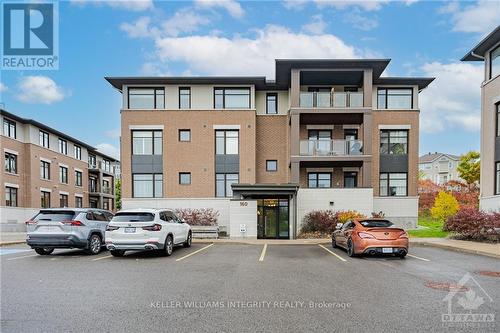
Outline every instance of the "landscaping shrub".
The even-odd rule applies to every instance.
[[[433,218],[438,219],[444,222],[447,218],[456,214],[460,207],[458,202],[453,195],[443,191],[440,191],[435,200],[434,205],[431,210],[431,214]]]
[[[500,230],[500,213],[488,213],[480,211],[475,208],[463,208],[453,216],[448,218],[444,226],[444,230],[454,232],[459,238],[471,240],[479,240],[500,241],[500,234],[498,230]]]
[[[184,219],[188,224],[195,226],[217,226],[218,222],[219,212],[211,208],[186,208],[180,209],[175,210],[176,215],[180,218]]]
[[[365,218],[365,216],[355,211],[340,211],[336,212],[332,210],[316,210],[308,213],[304,216],[301,230],[298,238],[318,238],[327,237],[329,238],[335,229],[337,223],[344,223],[350,219],[361,218]]]
[[[339,211],[336,213],[337,219],[339,223],[344,223],[348,221],[354,219],[365,218],[367,217],[363,215],[356,211],[349,210],[347,211]]]
[[[457,200],[461,208],[465,207],[474,208],[479,208],[479,186],[474,184],[468,185],[465,183],[457,181],[449,181],[443,185],[438,185],[429,180],[419,180],[418,192],[419,198],[419,215],[428,216],[437,196],[440,191],[446,191],[453,195]]]

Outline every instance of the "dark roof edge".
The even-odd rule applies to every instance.
[[[424,89],[431,83],[435,80],[435,77],[381,77],[379,78],[374,80],[373,84],[401,84],[418,85],[419,89],[420,90]]]
[[[485,37],[471,50],[467,54],[462,57],[461,61],[484,61],[484,56],[486,51],[492,47],[500,41],[500,24],[496,28]],[[493,40],[496,34],[496,41]]]

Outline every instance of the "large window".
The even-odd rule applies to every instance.
[[[51,203],[50,196],[50,192],[45,191],[41,191],[41,208],[50,208]]]
[[[493,78],[500,74],[500,46],[497,47],[497,48],[490,52],[490,78]]]
[[[269,114],[277,114],[278,112],[278,97],[277,93],[267,93],[266,96],[266,113]]]
[[[78,171],[75,171],[75,186],[77,186],[81,187],[82,185],[82,172]]]
[[[500,194],[500,162],[496,162],[495,165],[495,195],[496,195]]]
[[[132,148],[132,155],[162,155],[162,131],[132,131],[132,139],[133,143]]]
[[[380,173],[380,196],[407,196],[407,173]]]
[[[75,196],[75,207],[78,208],[83,208],[83,198],[79,196]]]
[[[59,196],[60,202],[60,206],[61,208],[66,207],[68,207],[68,195],[66,194],[60,194]]]
[[[163,197],[163,174],[132,174],[133,182],[133,198],[142,198]]]
[[[356,188],[357,186],[357,179],[358,173],[356,172],[344,172],[344,188]]]
[[[179,109],[190,109],[191,107],[191,91],[190,87],[180,87],[179,90]]]
[[[408,153],[408,130],[380,130],[380,154],[387,154],[400,155]]]
[[[59,177],[60,183],[68,184],[68,169],[67,167],[59,166]]]
[[[128,109],[164,109],[165,101],[165,93],[164,88],[128,88]]]
[[[499,103],[495,105],[496,109],[496,136],[499,137],[500,137],[500,103]]]
[[[308,187],[311,188],[327,188],[331,187],[331,173],[308,173]]]
[[[17,155],[9,153],[5,153],[5,171],[9,173],[16,174],[17,174]]]
[[[250,88],[214,88],[214,109],[224,109],[226,108],[231,109],[246,109],[250,108]]]
[[[75,145],[74,148],[74,158],[78,160],[81,160],[81,147]]]
[[[16,139],[16,124],[15,122],[8,119],[4,118],[3,123],[3,133],[4,135],[14,139]]]
[[[49,148],[49,133],[48,133],[44,131],[40,130],[39,133],[39,145],[45,148]]]
[[[50,178],[50,163],[45,161],[40,161],[40,177],[45,180],[49,180]]]
[[[88,163],[90,168],[96,168],[97,166],[96,156],[94,155],[89,154],[88,157]]]
[[[220,173],[216,174],[216,197],[232,197],[233,193],[232,190],[231,185],[239,182],[239,174],[228,174]]]
[[[63,139],[59,138],[58,141],[59,149],[59,153],[67,155],[67,141]]]
[[[216,130],[216,154],[221,155],[239,154],[239,131],[235,130]]]
[[[104,171],[111,172],[112,172],[111,161],[105,159],[104,158],[102,162]]]
[[[410,88],[394,88],[390,89],[382,88],[378,88],[378,109],[411,109],[413,102],[413,96],[412,98],[413,90]]]
[[[13,187],[8,187],[8,185],[5,189],[5,202],[6,206],[15,207],[19,206],[18,205],[18,189]]]

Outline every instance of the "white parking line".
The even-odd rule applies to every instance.
[[[432,260],[430,260],[425,258],[419,257],[409,254],[407,254],[407,256],[417,259],[428,262]]]
[[[328,252],[336,257],[340,260],[344,262],[348,261],[347,260],[338,255],[332,251],[321,244],[318,244],[319,246]]]
[[[259,263],[260,262],[264,261],[264,259],[267,249],[267,243],[265,243],[262,250],[261,255],[259,259]]]
[[[13,260],[21,259],[23,258],[34,257],[38,256],[36,253],[35,255],[31,255],[23,256],[12,258],[7,259],[8,261]]]
[[[91,259],[91,261],[96,261],[112,257],[112,255],[109,255],[105,256],[97,258]]]
[[[180,261],[187,258],[200,252],[214,245],[214,243],[212,243],[202,248],[188,254],[180,258],[176,259],[176,261]]]

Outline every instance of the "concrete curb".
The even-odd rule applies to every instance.
[[[411,242],[411,239],[410,242],[410,246],[420,246],[424,247],[426,246],[439,248],[444,249],[451,250],[459,252],[473,254],[486,256],[495,258],[500,259],[500,254],[497,254],[484,251],[477,250],[458,247],[451,245],[442,244],[438,243],[422,241],[417,241]]]
[[[27,242],[24,240],[22,241],[10,241],[0,242],[0,247],[10,245],[20,244],[24,244]]]

